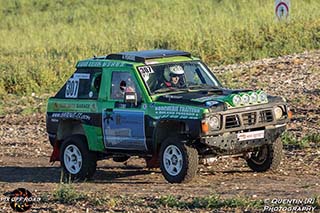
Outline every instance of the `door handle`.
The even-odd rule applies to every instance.
[[[106,108],[105,111],[108,112],[112,112],[114,110],[111,108]]]
[[[112,120],[113,120],[112,113],[113,111],[114,110],[109,108],[105,110],[106,115],[104,119],[105,120],[107,120],[107,124],[109,124],[109,121]]]
[[[121,122],[120,121],[120,115],[118,113],[116,116],[116,123],[118,126]]]

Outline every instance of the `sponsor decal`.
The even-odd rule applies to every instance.
[[[238,133],[237,136],[238,140],[241,141],[249,140],[260,139],[264,138],[264,130],[260,130],[262,131],[257,131],[242,133]]]
[[[78,96],[79,87],[80,83],[80,79],[87,80],[91,79],[90,78],[90,74],[86,73],[75,73],[72,78],[69,79],[66,85],[65,96],[67,98],[77,98]]]
[[[53,113],[52,115],[52,119],[57,118],[68,118],[84,120],[90,121],[91,119],[92,118],[88,115],[83,113],[73,112],[59,112],[57,113]]]
[[[126,66],[126,64],[122,62],[106,61],[82,61],[77,64],[77,67],[122,67]]]
[[[219,104],[219,102],[215,101],[208,101],[204,104],[209,107]]]
[[[149,106],[150,108],[154,108],[155,106],[154,102],[153,104],[152,102]]]
[[[86,112],[95,112],[97,109],[97,107],[95,103],[55,103],[54,105],[54,109],[55,111],[64,110],[70,110],[68,109],[75,110],[73,109],[80,110]]]
[[[141,75],[146,82],[149,78],[150,76],[150,74],[154,73],[154,72],[151,66],[141,66],[143,67],[138,67],[138,69]]]
[[[142,104],[142,107],[145,111],[147,108],[147,104]]]
[[[155,112],[156,118],[169,118],[188,119],[198,119],[200,114],[200,110],[201,109],[187,106],[156,106],[155,108]]]
[[[122,55],[122,59],[125,60],[135,61],[135,56],[129,55]]]

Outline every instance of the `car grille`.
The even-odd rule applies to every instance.
[[[263,110],[265,111],[260,111],[259,121],[260,123],[271,122],[273,121],[273,115],[271,110]]]
[[[240,127],[240,121],[238,115],[228,115],[230,116],[226,116],[226,124],[225,128],[228,129],[233,128]]]
[[[253,113],[246,113],[242,114],[243,124],[247,126],[254,125],[256,122],[256,112],[251,112]]]
[[[238,128],[242,126],[245,127],[249,127],[257,124],[258,123],[268,123],[273,121],[273,117],[272,110],[263,110],[261,111],[255,112],[243,113],[228,115],[225,116],[225,129],[229,129]]]

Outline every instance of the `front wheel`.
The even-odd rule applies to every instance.
[[[196,149],[186,145],[179,140],[179,138],[173,137],[174,138],[169,138],[161,145],[160,152],[160,167],[163,175],[168,182],[173,183],[189,182],[196,174],[198,166],[198,153]]]
[[[257,172],[264,172],[270,170],[274,171],[278,168],[281,162],[283,153],[282,155],[283,146],[280,138],[278,138],[273,144],[261,146],[258,151],[252,153],[251,156],[247,161],[248,166],[254,171]]]
[[[73,135],[65,140],[62,144],[61,147],[60,157],[61,165],[65,173],[70,174],[73,181],[80,180],[84,180],[88,178],[92,177],[96,170],[97,163],[97,155],[93,152],[89,151],[87,143],[85,136],[79,135]]]

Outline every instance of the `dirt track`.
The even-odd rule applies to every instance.
[[[285,150],[285,158],[278,173],[254,173],[246,165],[244,159],[221,159],[209,167],[201,166],[196,179],[188,184],[167,184],[159,170],[148,170],[144,168],[144,161],[140,159],[130,159],[127,165],[106,160],[98,163],[98,171],[90,182],[73,184],[78,191],[91,195],[98,194],[111,197],[124,196],[131,200],[146,200],[166,195],[174,195],[183,199],[206,196],[213,194],[218,194],[223,198],[235,198],[240,197],[255,200],[261,200],[277,198],[310,198],[320,195],[320,147],[301,150]],[[0,118],[0,180],[1,194],[22,187],[32,192],[35,196],[48,197],[47,201],[34,204],[33,211],[66,211],[75,212],[88,210],[89,212],[110,210],[117,211],[165,211],[178,210],[162,206],[158,207],[141,204],[136,206],[133,201],[125,205],[116,205],[111,208],[107,206],[93,206],[85,202],[80,202],[73,205],[64,205],[52,201],[52,193],[59,187],[60,171],[58,162],[52,165],[48,162],[51,150],[45,131],[45,115],[38,114],[27,116],[21,116],[13,114]],[[291,57],[284,62],[285,66],[290,66],[283,70],[289,70],[293,80],[288,83],[290,91],[281,90],[290,96],[294,93],[297,98],[303,97],[318,105],[301,104],[295,102],[291,103],[296,114],[292,122],[289,126],[289,130],[303,136],[310,131],[319,131],[315,128],[319,125],[319,93],[317,89],[320,81],[319,63],[314,63],[305,67],[313,69],[308,75],[306,86],[296,87],[290,84],[296,83],[297,76],[292,73],[295,69],[304,72],[297,68],[289,69],[296,59]],[[274,61],[267,62],[261,61],[254,65],[256,74],[267,75],[269,80],[274,79],[278,76],[277,72],[266,71],[268,63],[275,67]],[[7,202],[0,202],[0,210],[5,213],[12,210]],[[277,90],[273,90],[274,83],[264,89],[276,93],[281,93]],[[314,53],[314,61],[319,59],[319,53]],[[313,61],[313,57],[309,56],[305,61]],[[310,85],[314,80],[317,85]],[[253,77],[249,77],[249,81],[253,81]],[[258,64],[267,64],[262,67]],[[193,211],[200,211],[198,208]]]
[[[320,194],[319,178],[320,170],[320,149],[315,150],[297,150],[285,152],[285,158],[278,173],[253,173],[246,165],[244,160],[228,158],[219,160],[213,165],[209,167],[200,166],[198,177],[193,182],[186,184],[167,184],[159,170],[148,170],[144,168],[144,161],[140,159],[130,159],[127,165],[120,163],[114,163],[110,160],[99,162],[97,172],[92,180],[86,183],[80,183],[74,184],[77,190],[87,193],[105,193],[112,196],[126,196],[130,198],[141,198],[156,197],[172,194],[183,198],[207,196],[218,193],[223,198],[243,197],[260,200],[278,198],[310,198]],[[10,132],[4,135],[0,148],[0,185],[2,193],[21,187],[26,188],[36,195],[51,194],[59,187],[60,173],[59,164],[50,165],[48,161],[51,149],[46,140],[43,118],[38,116],[26,118],[15,116],[9,119],[5,118],[1,120],[0,128]],[[82,212],[89,206],[69,206],[50,202],[35,204],[34,209],[51,210],[57,209],[79,211],[80,207]],[[0,203],[4,211],[10,210],[8,203]],[[123,210],[132,210],[135,208],[123,206]],[[9,122],[14,123],[9,126]]]

